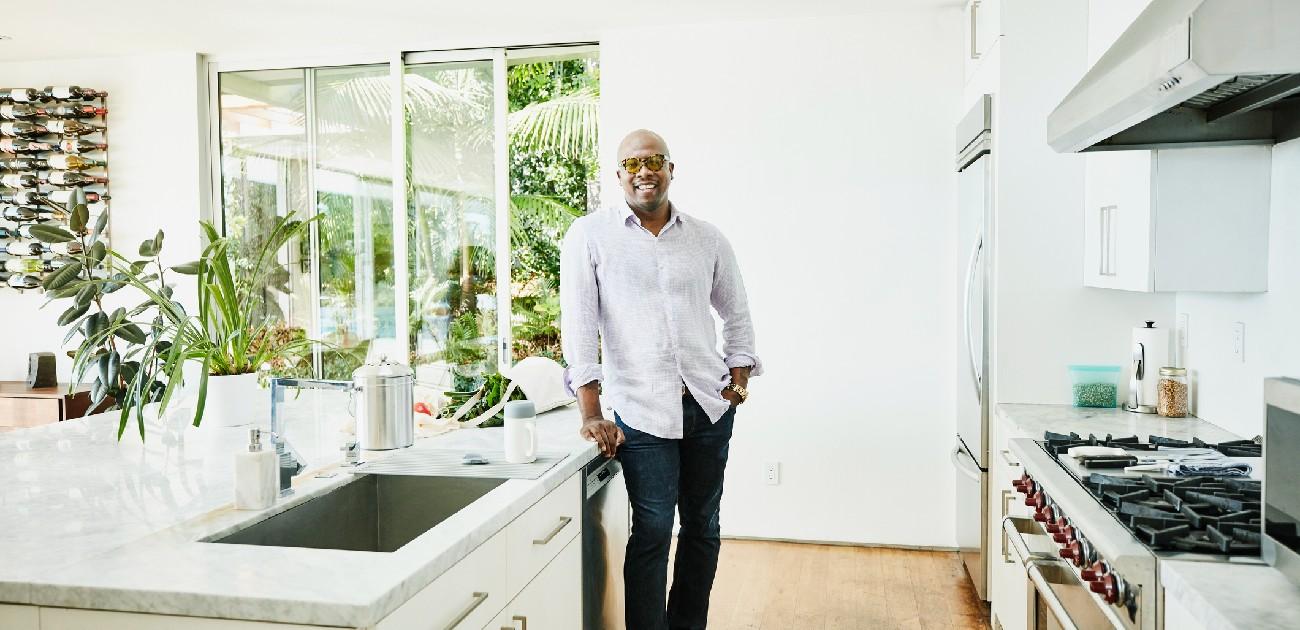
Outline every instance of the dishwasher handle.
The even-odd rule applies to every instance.
[[[591,469],[592,464],[588,464],[589,471],[585,476],[585,498],[589,499],[602,489],[619,474],[621,474],[621,466],[616,459],[606,459],[602,455],[592,461],[596,463],[598,459],[600,464]]]

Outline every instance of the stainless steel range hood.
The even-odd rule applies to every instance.
[[[1269,144],[1300,136],[1300,101],[1292,97],[1300,92],[1300,0],[1154,0],[1083,77],[1047,119],[1048,142],[1057,152],[1070,152],[1232,144]]]

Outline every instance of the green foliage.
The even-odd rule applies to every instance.
[[[474,419],[486,412],[501,401],[510,384],[509,380],[499,373],[493,373],[486,376],[483,384],[477,389],[473,390],[448,392],[449,403],[439,415],[444,418],[453,416],[476,393],[482,392],[481,398],[462,416],[462,420]],[[504,409],[479,425],[480,428],[498,427],[504,425]],[[527,398],[521,390],[516,388],[508,400],[519,400]]]

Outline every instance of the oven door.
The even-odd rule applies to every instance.
[[[1023,610],[1025,616],[1001,620],[1005,629],[1046,630],[1111,630],[1115,628],[1092,597],[1087,587],[1068,564],[1059,559],[1056,545],[1038,522],[1025,517],[1008,517],[1002,520],[1008,559],[1024,567],[1024,578],[1008,590],[1008,595],[1016,598],[1015,606],[1007,609]]]

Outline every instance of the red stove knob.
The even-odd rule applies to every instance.
[[[1069,522],[1068,518],[1062,516],[1057,518],[1054,522],[1050,522],[1045,526],[1045,530],[1049,533],[1054,534],[1061,533],[1063,529],[1069,525]]]
[[[1108,573],[1108,568],[1106,564],[1100,561],[1097,561],[1088,568],[1081,570],[1081,578],[1086,581],[1091,581],[1096,580]]]
[[[1030,485],[1033,483],[1032,479],[1028,473],[1024,473],[1019,479],[1012,481],[1012,487],[1017,491],[1028,494]]]
[[[1076,539],[1073,527],[1064,527],[1061,531],[1052,534],[1052,537],[1055,542],[1059,544],[1068,544]]]
[[[1041,509],[1047,506],[1047,497],[1040,489],[1026,498],[1025,505]]]
[[[1108,573],[1091,582],[1089,587],[1092,592],[1101,595],[1104,600],[1110,604],[1115,604],[1119,598],[1119,580],[1114,574]]]
[[[1077,539],[1071,541],[1059,551],[1060,557],[1071,560],[1077,566],[1082,566],[1085,561],[1081,543]]]

